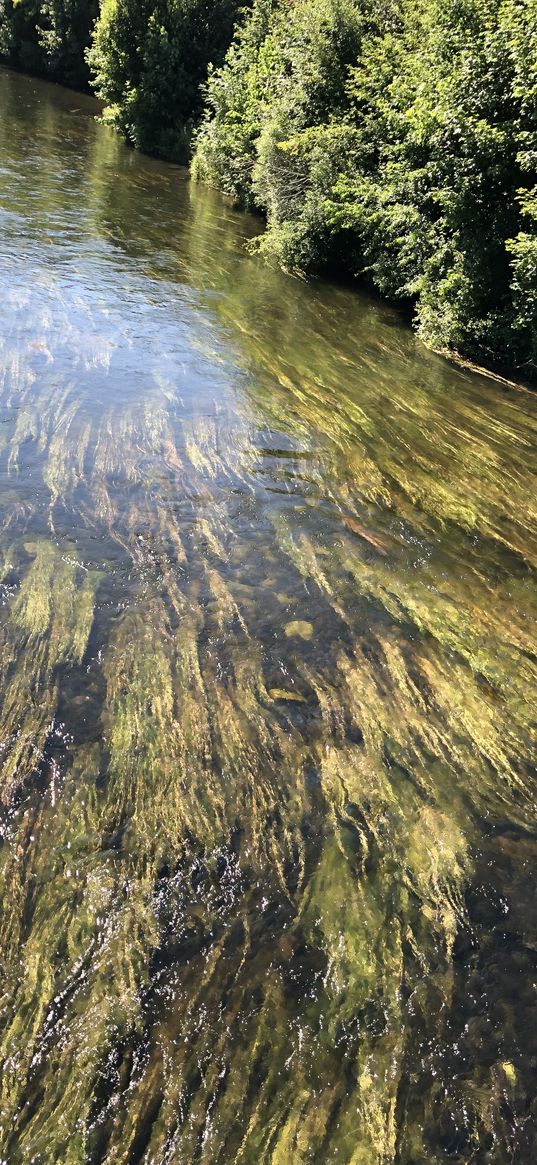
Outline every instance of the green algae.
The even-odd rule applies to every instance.
[[[128,155],[129,180],[110,178],[128,161],[115,140],[91,123],[78,128],[90,155],[70,175],[88,194],[89,224],[78,224],[94,257],[79,286],[68,291],[54,268],[37,288],[8,286],[0,400],[8,415],[0,463],[2,834],[0,870],[1,1151],[11,1165],[191,1165],[438,1165],[446,1159],[488,1165],[532,1161],[527,1139],[535,1073],[532,1059],[535,829],[534,807],[537,653],[536,400],[451,369],[420,349],[390,315],[340,289],[312,291],[241,257],[240,220],[206,190],[181,194],[181,224],[174,215],[178,189],[156,163]],[[64,216],[77,211],[51,173],[49,192]],[[38,339],[32,349],[17,323],[20,311]],[[50,96],[47,118],[64,123]]]

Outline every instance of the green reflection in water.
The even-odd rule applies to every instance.
[[[1,1147],[6,1162],[126,1165],[326,1165],[534,1162],[537,958],[535,772],[537,398],[454,369],[420,347],[391,310],[341,288],[304,286],[246,257],[243,244],[260,227],[173,169],[130,153],[93,119],[87,99],[0,71],[1,213],[0,553],[2,686]]]

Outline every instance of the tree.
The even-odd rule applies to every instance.
[[[183,162],[187,160],[191,135],[201,110],[202,98],[200,88],[207,75],[209,62],[220,63],[231,37],[236,10],[235,0],[104,0],[88,59],[96,91],[106,104],[105,118],[123,134],[129,143],[149,153]]]
[[[224,66],[210,77],[207,88],[207,110],[197,141],[193,172],[267,214],[267,229],[260,247],[286,266],[311,274],[335,268],[367,279],[385,295],[413,302],[420,335],[436,347],[449,347],[471,357],[532,369],[536,353],[537,13],[535,0],[388,0],[373,7],[365,0],[299,0],[290,7],[282,0],[258,0],[228,52]]]

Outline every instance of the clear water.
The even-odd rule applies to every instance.
[[[261,227],[175,168],[135,155],[95,121],[92,101],[3,70],[0,74],[0,589],[1,713],[0,1160],[11,1165],[393,1165],[529,1165],[536,1160],[537,1006],[537,829],[535,799],[537,488],[537,397],[454,368],[422,348],[394,311],[347,289],[306,285],[269,269],[245,249]]]

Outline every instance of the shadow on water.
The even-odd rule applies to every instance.
[[[244,250],[261,226],[207,190],[191,187],[184,172],[132,153],[92,118],[90,100],[0,70],[0,272],[3,299],[0,333],[1,861],[1,1152],[10,1165],[290,1165],[530,1165],[535,1159],[537,923],[536,898],[535,742],[537,507],[537,398],[453,368],[421,347],[390,308],[341,288],[309,286],[271,270]]]

